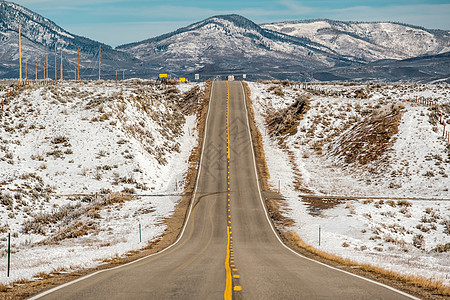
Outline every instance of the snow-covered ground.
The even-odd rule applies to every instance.
[[[296,224],[286,230],[295,231],[307,243],[327,252],[362,263],[368,263],[401,273],[424,276],[450,284],[450,258],[449,254],[450,220],[450,147],[446,139],[442,138],[443,125],[433,120],[433,111],[430,106],[404,101],[422,97],[438,102],[442,109],[450,104],[450,88],[446,85],[373,85],[321,84],[308,86],[313,92],[309,94],[299,85],[282,85],[278,83],[249,83],[255,112],[256,123],[263,137],[263,144],[270,175],[269,183],[276,189],[281,185],[281,192],[286,199],[285,214],[294,220]],[[374,115],[399,106],[403,112],[397,133],[393,135],[386,151],[374,161],[364,164],[346,163],[342,150],[337,156],[335,148],[346,146],[343,138],[354,132],[359,124],[366,124]],[[292,105],[296,99],[310,96],[308,109],[299,122],[295,134],[283,136],[269,136],[270,129],[266,125],[266,117]],[[446,110],[443,118],[449,127],[450,111]],[[320,199],[305,196],[305,191],[320,196]],[[354,97],[361,92],[367,96],[361,98]],[[318,241],[319,227],[321,232],[321,246]],[[413,198],[405,200],[394,198]]]
[[[148,242],[160,237],[166,227],[163,220],[171,214],[180,198],[189,164],[189,155],[197,143],[197,117],[193,111],[186,116],[176,105],[182,101],[194,101],[193,106],[200,101],[204,87],[203,83],[165,86],[147,82],[143,85],[136,85],[131,82],[121,83],[107,82],[101,85],[93,83],[61,83],[56,86],[43,86],[27,87],[9,103],[0,120],[0,229],[0,283],[8,283],[22,279],[30,279],[38,273],[49,273],[55,270],[63,271],[96,266],[106,260],[146,246]],[[6,278],[6,250],[8,233],[12,234],[11,276]],[[187,100],[185,95],[195,87],[194,97]],[[142,242],[139,241],[139,226],[141,226]]]

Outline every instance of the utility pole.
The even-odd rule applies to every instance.
[[[79,65],[79,48],[77,48],[77,58],[78,64],[77,62],[78,76],[78,81],[80,81]]]
[[[116,72],[116,83],[117,81],[117,70]]]
[[[99,83],[100,85],[101,75],[101,45],[99,45]]]
[[[123,72],[123,82],[124,80],[124,70]]]
[[[37,82],[37,56],[35,59],[35,79]]]
[[[45,79],[48,79],[48,56],[46,56],[46,65],[45,63],[46,68],[46,72]]]
[[[61,56],[61,60],[60,73],[60,81],[64,80],[63,79],[63,58],[62,49],[60,52]]]
[[[21,43],[21,24],[19,20],[19,75],[20,73],[19,82],[20,87],[22,84],[22,60]]]
[[[55,53],[54,52],[55,58],[55,79],[54,81],[56,85],[57,83],[57,56],[56,47],[56,43],[55,41],[55,45],[54,49]]]
[[[25,82],[27,82],[27,59],[25,59]]]

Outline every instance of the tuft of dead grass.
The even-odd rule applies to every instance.
[[[0,283],[0,293],[3,293],[8,291],[9,287],[8,285]]]

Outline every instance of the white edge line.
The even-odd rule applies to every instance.
[[[307,257],[300,254],[295,251],[284,244],[275,230],[271,221],[268,214],[267,209],[263,201],[261,192],[260,187],[259,178],[256,166],[256,162],[252,139],[249,122],[245,91],[242,81],[241,82],[241,86],[242,86],[244,106],[246,111],[247,126],[249,134],[249,138],[251,143],[251,148],[253,156],[254,168],[257,184],[260,201],[265,213],[266,218],[273,232],[277,239],[282,245],[284,247],[296,255],[303,258],[308,260],[319,264],[329,268],[358,278],[372,283],[383,287],[402,295],[416,300],[420,300],[420,298],[415,297],[406,293],[384,284],[378,282],[355,274],[333,267],[326,264]]]
[[[177,244],[181,239],[185,231],[187,224],[189,220],[197,192],[198,184],[198,180],[201,172],[204,149],[206,142],[208,121],[209,117],[214,85],[214,80],[212,83],[208,108],[207,116],[205,122],[205,126],[203,136],[203,141],[202,150],[199,163],[199,169],[197,175],[195,187],[193,197],[192,197],[187,217],[185,221],[181,232],[179,236],[175,242],[162,250],[156,253],[151,254],[123,265],[117,266],[112,268],[101,270],[66,283],[29,298],[29,300],[35,300],[50,294],[56,291],[64,288],[71,285],[79,282],[101,273],[110,271],[125,267],[143,260],[148,258],[154,256],[161,254],[165,252]]]

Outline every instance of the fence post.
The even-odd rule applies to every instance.
[[[141,229],[141,224],[139,224],[139,242],[141,243],[142,242]]]
[[[11,276],[10,275],[10,247],[11,233],[8,233],[8,260],[7,273],[7,277]]]
[[[321,227],[319,224],[319,233],[318,231],[319,235],[318,233],[319,243],[319,247],[321,243]]]

